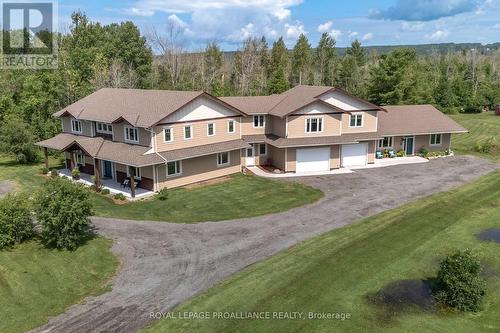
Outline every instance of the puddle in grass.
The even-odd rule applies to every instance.
[[[481,232],[477,235],[477,238],[482,241],[493,241],[499,243],[500,243],[500,228],[490,228],[492,229],[487,229]]]
[[[390,283],[377,292],[368,295],[368,301],[379,308],[382,316],[385,321],[390,321],[402,313],[414,310],[433,313],[437,311],[437,306],[431,294],[431,290],[428,282],[423,280],[414,279],[410,280],[401,280]]]

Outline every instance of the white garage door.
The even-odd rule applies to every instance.
[[[323,148],[318,148],[296,149],[296,172],[328,171],[330,169],[329,164],[330,166],[330,147],[321,147]]]
[[[345,167],[364,166],[367,162],[367,151],[368,147],[367,143],[361,143],[357,144],[342,145],[342,166]]]

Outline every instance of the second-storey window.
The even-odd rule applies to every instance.
[[[172,142],[173,140],[173,128],[169,127],[165,128],[164,129],[164,142]]]
[[[139,141],[138,134],[138,129],[134,127],[126,126],[124,126],[124,131],[125,141],[133,142],[137,142]]]
[[[235,121],[233,120],[229,120],[228,123],[228,133],[234,133],[235,131]]]
[[[71,122],[71,128],[72,132],[77,133],[82,133],[82,125],[81,121],[74,119],[72,119]]]
[[[441,134],[432,134],[430,138],[430,144],[433,145],[440,145],[441,143]]]
[[[111,134],[112,134],[113,130],[111,129],[113,129],[111,124],[101,123],[97,123],[96,125],[96,129],[98,133]]]
[[[191,139],[192,137],[192,126],[190,125],[184,127],[184,139]]]
[[[254,115],[253,118],[253,127],[257,128],[261,128],[265,126],[265,116],[263,115]]]
[[[207,126],[207,136],[214,136],[215,134],[215,123],[208,123]]]
[[[361,114],[351,114],[350,117],[350,122],[349,126],[352,127],[362,127],[363,121],[362,117],[364,116]]]
[[[306,127],[305,129],[306,133],[313,133],[322,132],[323,130],[323,118],[319,117],[315,118],[306,118]]]

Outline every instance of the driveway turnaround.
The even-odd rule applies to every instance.
[[[113,281],[113,291],[96,297],[88,297],[84,303],[72,306],[64,313],[50,320],[48,324],[35,332],[134,332],[151,322],[150,313],[169,310],[184,301],[202,292],[248,265],[267,258],[306,239],[349,224],[366,217],[404,204],[412,200],[461,185],[500,167],[492,162],[469,156],[441,158],[427,163],[358,170],[354,173],[297,178],[293,179],[319,188],[326,193],[324,198],[315,203],[277,214],[225,222],[208,222],[196,224],[178,224],[159,222],[127,221],[114,219],[92,218],[100,234],[115,240],[113,251],[121,258],[122,266]]]

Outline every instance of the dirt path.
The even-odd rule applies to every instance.
[[[16,184],[12,181],[0,181],[0,198],[7,194],[7,193],[12,191],[15,190],[16,186]]]
[[[177,224],[161,222],[145,222],[98,218],[92,219],[100,233],[115,240],[113,251],[122,259],[122,269],[113,281],[113,290],[103,295],[87,299],[86,303],[73,306],[63,314],[51,319],[49,323],[35,332],[134,332],[150,323],[150,311],[165,311],[202,292],[229,276],[251,264],[269,257],[299,242],[320,234],[352,223],[360,219],[403,204],[411,200],[463,184],[500,167],[500,165],[478,158],[461,156],[434,160],[428,163],[360,170],[351,174],[299,178],[301,182],[320,188],[325,192],[325,197],[319,202],[282,213],[254,218],[223,222],[210,222],[195,224]]]

